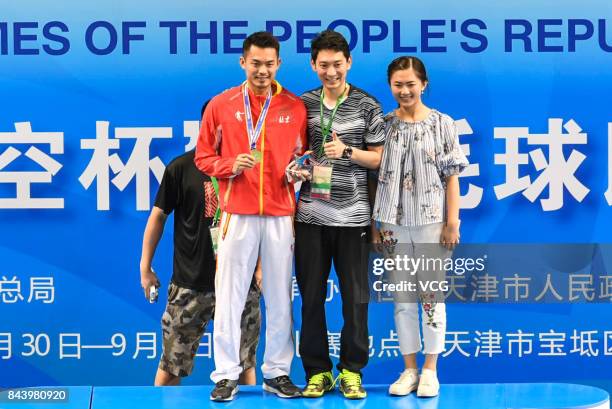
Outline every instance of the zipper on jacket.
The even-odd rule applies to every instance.
[[[259,207],[259,215],[263,215],[264,207],[264,199],[263,194],[264,178],[265,144],[265,122],[262,127],[261,142],[261,153],[260,172]]]

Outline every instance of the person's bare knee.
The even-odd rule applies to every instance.
[[[255,385],[256,383],[256,377],[255,368],[252,367],[245,370],[240,374],[239,379],[239,384],[244,385]]]
[[[180,377],[172,374],[160,368],[158,368],[155,378],[154,382],[155,386],[175,386],[180,384]]]

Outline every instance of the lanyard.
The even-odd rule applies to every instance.
[[[215,226],[218,222],[221,214],[219,198],[219,187],[217,179],[214,177],[209,178],[211,179],[215,192],[218,201],[217,206],[217,208],[213,219],[212,226]]]
[[[320,156],[323,156],[324,148],[328,136],[331,130],[332,124],[339,106],[345,99],[345,95],[347,88],[346,84],[342,93],[336,102],[327,125],[325,125],[324,118],[324,88],[321,89],[320,102],[320,123],[322,135],[322,142],[320,150]]]
[[[262,130],[263,125],[269,108],[272,96],[271,90],[269,91],[255,127],[253,125],[252,114],[249,95],[247,83],[245,82],[243,89],[243,98],[245,115],[248,135],[251,150],[256,148],[256,145]]]

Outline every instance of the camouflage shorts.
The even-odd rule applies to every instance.
[[[168,290],[168,303],[162,318],[163,348],[159,368],[174,375],[183,377],[187,376],[192,372],[194,358],[208,322],[214,318],[215,296],[213,291],[198,291],[181,287],[171,283]],[[261,323],[260,298],[260,291],[253,279],[247,298],[241,321],[241,337],[240,352],[241,366],[245,370],[255,366],[256,362],[256,351],[258,343]]]

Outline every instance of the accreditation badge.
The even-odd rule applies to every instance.
[[[216,226],[212,226],[209,228],[212,241],[212,243],[213,253],[215,257],[217,256],[218,244],[219,230],[219,226],[215,225]]]
[[[313,167],[311,186],[311,198],[313,198],[328,201],[331,199],[332,167],[333,166],[327,166],[317,165]]]

